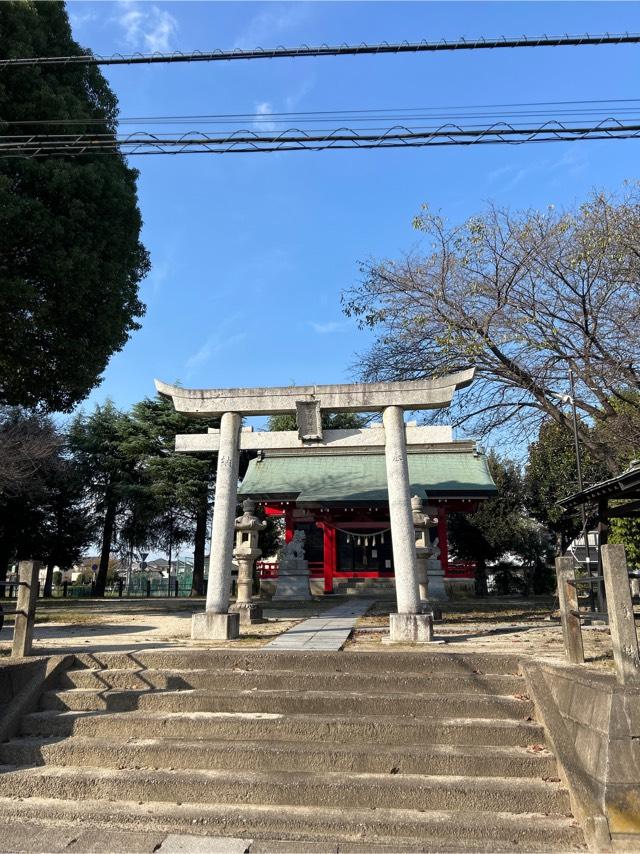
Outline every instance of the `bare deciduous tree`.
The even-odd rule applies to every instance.
[[[47,466],[60,445],[61,440],[49,418],[22,413],[19,409],[7,408],[0,411],[0,496],[13,497],[20,495],[28,495],[32,490],[41,488],[41,475],[43,468]]]
[[[365,264],[363,283],[343,295],[344,311],[377,332],[377,341],[361,362],[361,375],[368,380],[415,379],[476,366],[475,385],[458,398],[448,417],[483,437],[498,428],[509,430],[514,441],[528,440],[536,434],[542,418],[549,418],[570,431],[570,411],[556,393],[567,390],[567,371],[574,370],[582,442],[615,473],[617,464],[611,452],[612,446],[627,449],[640,447],[640,194],[637,187],[629,187],[617,198],[596,192],[575,211],[513,212],[493,206],[458,227],[450,227],[425,207],[413,224],[432,244],[427,255]],[[601,441],[589,425],[601,425],[608,441]]]

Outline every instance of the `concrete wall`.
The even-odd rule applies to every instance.
[[[559,666],[541,664],[540,669],[585,771],[591,783],[593,793],[601,809],[607,814],[611,835],[638,835],[635,840],[640,851],[640,688],[625,687],[617,683],[614,676],[578,665]]]

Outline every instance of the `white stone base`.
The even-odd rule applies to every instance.
[[[390,643],[408,643],[413,644],[428,643],[433,641],[433,627],[431,614],[407,614],[393,613],[389,615],[390,627]]]
[[[229,608],[229,613],[238,613],[240,617],[240,625],[257,624],[265,623],[263,616],[263,609],[261,604],[257,602],[244,602],[236,603]]]
[[[191,637],[197,640],[231,640],[239,637],[240,617],[239,613],[217,613],[207,611],[193,614]]]

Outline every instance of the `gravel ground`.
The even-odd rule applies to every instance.
[[[56,600],[38,603],[34,652],[44,654],[79,651],[106,651],[127,648],[149,648],[199,645],[190,639],[191,614],[204,608],[204,599],[140,599],[136,600]],[[506,652],[564,660],[562,635],[555,603],[552,598],[535,598],[528,600],[490,598],[485,601],[472,600],[447,603],[444,610],[444,619],[434,624],[435,636],[451,651]],[[304,619],[317,615],[344,601],[348,597],[332,597],[307,603],[277,604],[265,603],[265,624],[242,627],[240,640],[215,644],[258,648]],[[379,599],[359,621],[344,650],[378,650],[388,652],[404,648],[381,643],[388,633],[388,613],[394,607],[391,599]],[[613,668],[610,636],[606,626],[599,624],[583,628],[586,660],[601,668]],[[6,625],[0,634],[0,654],[8,654],[12,629]]]

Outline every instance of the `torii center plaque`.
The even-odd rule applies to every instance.
[[[321,412],[382,412],[388,495],[398,613],[390,616],[391,640],[420,642],[430,640],[432,635],[430,615],[420,613],[420,604],[407,456],[407,429],[404,422],[404,412],[444,408],[450,404],[456,390],[470,385],[474,377],[474,369],[440,377],[404,382],[225,389],[186,389],[155,380],[156,391],[172,399],[176,411],[189,415],[220,417],[220,429],[209,434],[177,437],[176,448],[182,451],[218,451],[216,490],[213,516],[206,609],[204,613],[194,615],[192,633],[193,638],[230,639],[239,634],[238,614],[228,612],[230,595],[234,529],[237,501],[239,450],[244,447],[259,450],[261,440],[266,448],[277,442],[278,447],[294,448],[370,444],[371,430],[334,430],[322,435]],[[282,414],[296,414],[298,433],[240,433],[242,416]]]

